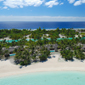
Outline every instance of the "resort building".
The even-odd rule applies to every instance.
[[[55,52],[59,51],[57,50],[58,44],[48,44],[44,46],[50,51],[51,50],[55,50]]]

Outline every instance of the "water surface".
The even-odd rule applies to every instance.
[[[40,27],[43,29],[43,28],[46,29],[56,29],[57,27],[62,28],[85,28],[85,22],[34,22],[20,21],[3,21],[5,22],[0,22],[0,29],[10,29],[14,28],[19,29],[31,29],[29,28],[34,29],[36,29]]]
[[[4,78],[0,78],[0,85],[85,85],[85,72],[72,72],[68,71],[66,72],[47,72],[33,73],[21,75],[13,76]]]

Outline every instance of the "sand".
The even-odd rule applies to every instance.
[[[13,40],[8,37],[4,37],[6,38],[1,38],[0,40]]]
[[[66,38],[66,36],[59,34],[59,37],[62,38]]]
[[[82,61],[75,62],[77,61],[71,62],[72,61],[64,62],[62,61],[61,63],[59,60],[60,54],[58,53],[54,54],[51,54],[51,58],[47,58],[49,59],[45,62],[42,62],[34,63],[30,65],[25,67],[24,65],[21,69],[20,67],[19,69],[20,65],[15,65],[11,59],[4,61],[0,61],[0,77],[4,77],[8,76],[21,74],[26,73],[38,72],[53,71],[85,71],[85,61],[81,62]]]

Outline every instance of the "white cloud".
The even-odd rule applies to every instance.
[[[85,21],[85,17],[74,17],[70,16],[66,17],[62,16],[53,16],[55,17],[51,16],[0,16],[0,21]]]
[[[82,3],[80,0],[78,2],[77,0],[74,4],[74,6],[81,5]]]
[[[82,0],[82,3],[85,3],[85,0]]]
[[[65,3],[60,3],[60,5],[63,5]]]
[[[50,1],[45,3],[45,5],[51,8],[52,7],[55,5],[58,5],[60,3],[56,0],[52,0]]]
[[[44,4],[44,1],[47,1],[45,0],[0,0],[0,2],[3,1],[3,6],[4,4],[3,9],[6,9],[10,7],[11,8],[23,8],[25,6],[40,6],[43,2]],[[57,4],[62,5],[65,3],[60,2],[57,0],[51,0],[47,2],[45,2],[45,4],[45,5],[51,8],[52,7],[55,5],[59,5]],[[85,3],[85,0],[76,0],[78,1],[74,0],[68,0],[70,4],[71,3],[74,3],[74,6],[77,6],[82,4]],[[64,0],[64,1],[65,1],[66,0]]]
[[[2,0],[0,0],[0,1],[4,1]]]
[[[23,6],[37,6],[41,5],[44,1],[45,0],[6,0],[2,2],[4,3],[3,4],[7,7],[16,8],[21,7],[19,8],[23,8]]]
[[[81,4],[85,3],[85,0],[79,0],[75,2],[74,5],[75,6],[81,5]]]
[[[3,7],[3,9],[7,9],[9,7]]]
[[[70,4],[71,3],[72,3],[76,0],[68,0]]]

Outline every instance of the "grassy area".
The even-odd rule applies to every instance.
[[[83,35],[81,36],[85,36],[85,32],[83,32],[79,34]]]

